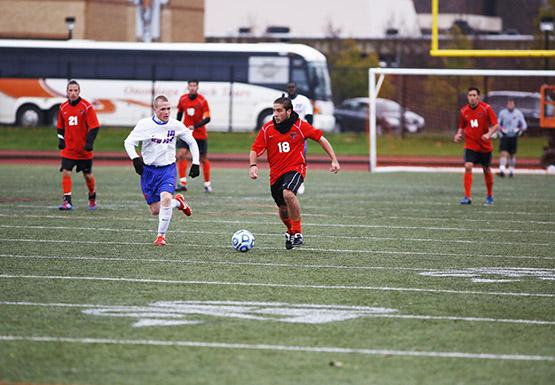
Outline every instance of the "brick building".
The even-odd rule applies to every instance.
[[[65,21],[67,17],[75,17],[75,26],[71,36],[75,39],[83,39],[113,41],[141,41],[142,37],[137,27],[141,22],[140,16],[141,6],[156,6],[160,22],[159,34],[153,38],[154,41],[171,42],[204,42],[204,15],[205,9],[204,0],[17,0],[0,0],[0,38],[47,39],[68,39],[68,32]]]

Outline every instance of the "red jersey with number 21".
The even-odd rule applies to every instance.
[[[96,113],[93,106],[87,101],[81,98],[77,104],[73,105],[68,101],[62,103],[59,110],[57,126],[58,129],[65,129],[65,148],[61,150],[61,156],[68,159],[81,160],[92,159],[93,155],[92,151],[85,151],[84,148],[88,132],[92,129],[99,128],[99,124]]]
[[[490,127],[494,126],[498,123],[497,118],[492,108],[486,102],[479,102],[474,109],[468,104],[463,107],[460,111],[460,117],[459,128],[464,130],[465,149],[467,149],[478,152],[493,152],[493,147],[490,139],[485,141],[481,139],[482,135],[487,133]]]
[[[259,132],[251,148],[251,150],[256,152],[257,156],[261,156],[266,150],[270,169],[270,184],[272,185],[284,174],[291,171],[299,172],[304,178],[306,174],[306,160],[304,156],[304,147],[305,139],[310,138],[318,142],[322,136],[322,132],[303,120],[298,119],[286,134],[281,134],[274,126],[273,121],[266,123]]]

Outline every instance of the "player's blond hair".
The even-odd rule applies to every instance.
[[[156,109],[160,101],[163,102],[167,102],[170,100],[164,95],[159,95],[155,97],[153,103],[153,107]]]

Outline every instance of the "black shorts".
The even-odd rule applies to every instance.
[[[283,195],[283,190],[287,189],[291,191],[296,194],[300,186],[304,180],[301,174],[295,171],[291,171],[282,175],[271,187],[271,193],[274,200],[277,206],[283,206],[286,204]]]
[[[490,152],[477,152],[469,149],[465,149],[464,152],[464,159],[465,163],[470,162],[474,164],[480,164],[485,167],[489,167],[491,165],[492,153]]]
[[[196,140],[199,149],[199,153],[202,154],[207,154],[208,145],[207,140],[207,139],[203,140]],[[184,148],[188,150],[189,150],[189,148],[188,144],[184,141],[180,139],[177,139],[176,146],[177,149]]]
[[[512,155],[516,154],[517,150],[517,138],[516,136],[514,137],[501,137],[499,150],[501,151],[505,151]]]
[[[83,171],[84,174],[88,174],[92,173],[92,159],[85,159],[79,160],[64,158],[62,156],[60,171],[66,170],[71,171],[76,167],[76,172]]]

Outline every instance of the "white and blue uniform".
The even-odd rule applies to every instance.
[[[498,120],[500,127],[501,136],[514,137],[518,136],[527,129],[527,124],[521,111],[516,108],[511,111],[506,108],[500,111],[498,116]]]
[[[139,157],[135,148],[142,142],[142,157],[145,165],[143,175],[141,175],[141,188],[148,204],[160,201],[160,193],[164,191],[173,194],[175,189],[176,173],[176,136],[188,144],[191,152],[193,164],[199,165],[199,153],[198,146],[192,135],[192,131],[185,127],[183,123],[171,118],[167,122],[163,122],[153,116],[140,120],[125,140],[124,145],[128,156],[132,159]]]
[[[306,120],[306,115],[313,115],[313,107],[311,101],[307,97],[303,95],[297,94],[294,98],[290,98],[293,106],[293,110],[298,114],[300,119]]]

